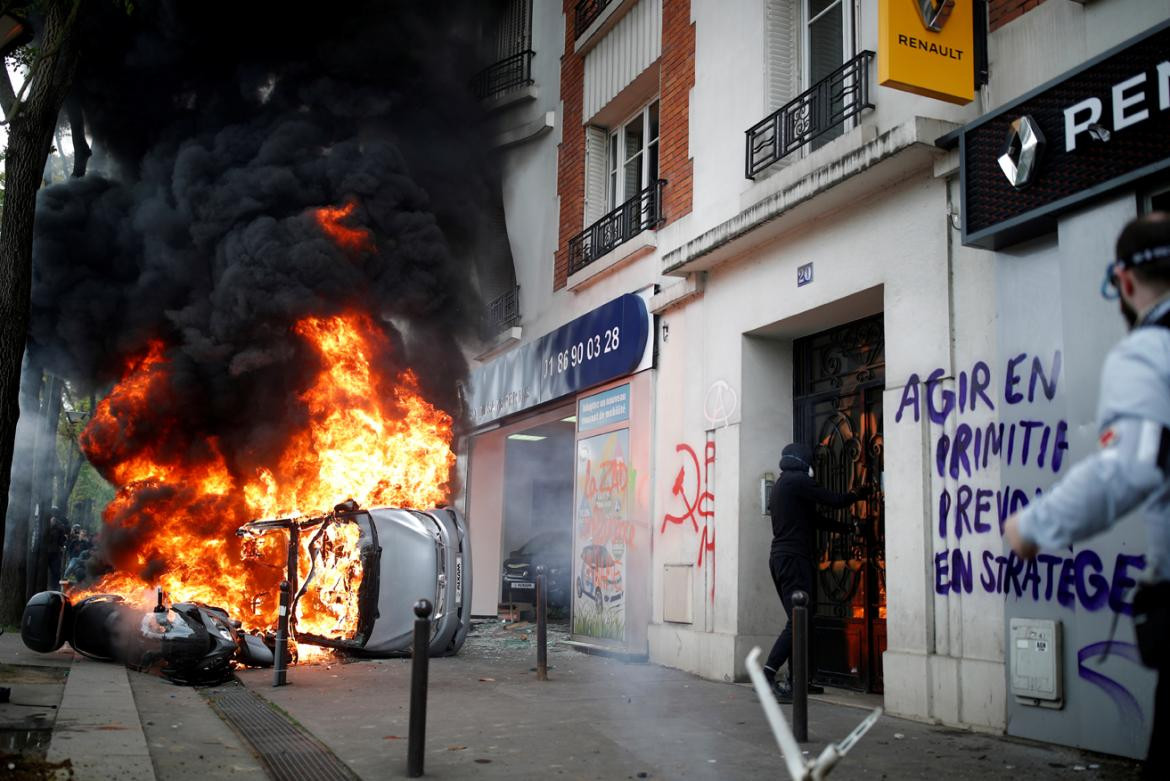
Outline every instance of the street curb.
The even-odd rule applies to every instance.
[[[95,781],[116,778],[120,781],[155,781],[155,773],[125,667],[121,664],[96,662],[76,654],[71,666],[55,724],[47,758],[49,762],[71,761],[76,781]]]

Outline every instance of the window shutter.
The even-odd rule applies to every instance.
[[[769,114],[796,97],[799,73],[798,64],[799,0],[766,0],[765,8],[766,52],[766,103]]]
[[[606,203],[606,150],[608,131],[604,128],[593,126],[586,126],[585,164],[585,205],[584,222],[587,227],[605,215]]]

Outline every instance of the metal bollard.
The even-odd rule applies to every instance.
[[[290,583],[285,579],[280,586],[277,633],[275,649],[274,672],[274,687],[286,685],[289,630]]]
[[[808,742],[808,625],[807,616],[808,594],[799,590],[792,593],[793,615],[793,648],[792,652],[793,692],[793,733],[798,742]]]
[[[432,603],[426,599],[420,599],[415,605],[414,644],[413,642],[408,746],[407,777],[415,778],[423,776],[429,653],[431,626]]]
[[[537,635],[537,680],[542,681],[548,681],[547,662],[547,583],[543,565],[537,567],[536,587]]]

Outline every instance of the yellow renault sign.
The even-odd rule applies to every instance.
[[[879,32],[878,81],[880,85],[894,88],[962,105],[974,99],[973,0],[879,0]]]

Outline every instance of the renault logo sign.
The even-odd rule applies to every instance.
[[[1045,144],[1045,139],[1036,122],[1030,115],[1024,115],[1014,120],[1010,125],[998,162],[1001,169],[1013,187],[1020,188],[1028,184],[1032,179],[1038,167],[1039,159],[1043,152]]]
[[[878,6],[878,84],[962,105],[972,101],[975,92],[974,45],[974,0],[866,0]]]
[[[955,4],[955,0],[915,0],[924,26],[932,32],[940,32],[950,16]]]

